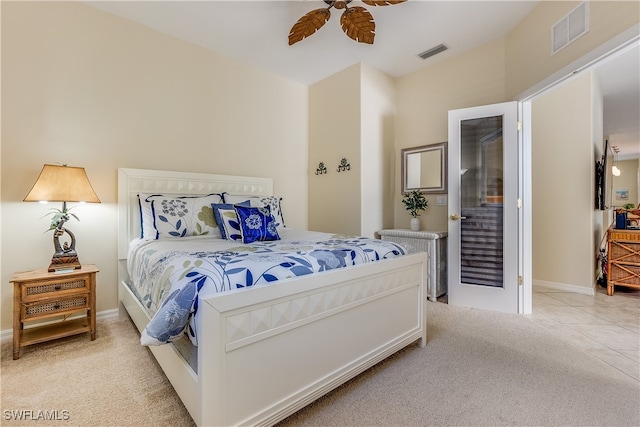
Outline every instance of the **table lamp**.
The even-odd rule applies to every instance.
[[[23,201],[56,202],[63,202],[62,209],[52,223],[54,252],[48,271],[53,272],[81,268],[75,248],[76,240],[74,234],[64,227],[64,223],[70,219],[66,204],[70,202],[83,202],[100,203],[89,181],[84,168],[45,164],[35,184]],[[71,242],[65,242],[61,246],[60,239],[67,232]]]

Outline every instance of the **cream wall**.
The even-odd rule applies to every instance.
[[[638,191],[638,175],[640,172],[639,167],[640,159],[632,159],[630,160],[618,160],[613,163],[621,170],[620,176],[613,176],[612,195],[611,199],[613,207],[621,207],[626,204],[631,203],[637,206],[640,202]],[[616,190],[628,190],[628,199],[626,200],[616,198]]]
[[[391,208],[393,189],[392,171],[393,165],[393,137],[395,106],[395,82],[390,76],[364,64],[357,64],[310,86],[309,167],[309,226],[314,230],[372,237],[381,229],[392,226],[394,213]],[[346,158],[351,170],[337,172],[341,158]],[[320,162],[324,162],[327,168],[327,174],[315,175]]]
[[[602,132],[598,137],[593,131],[599,127],[594,123],[593,110],[603,103],[598,97],[599,91],[593,88],[594,78],[592,73],[586,73],[567,82],[549,92],[535,98],[532,103],[532,164],[537,165],[532,172],[532,223],[533,274],[534,284],[591,288],[593,286],[596,250],[594,246],[594,220],[597,216],[594,204],[594,140],[597,140],[602,152]]]
[[[361,172],[360,151],[361,129],[361,106],[360,102],[361,90],[361,64],[356,64],[309,87],[309,226],[311,230],[349,234],[358,234],[361,227],[361,191],[360,182]],[[347,158],[351,169],[345,172],[336,172],[342,158]],[[324,163],[327,169],[327,174],[314,175],[320,162]]]
[[[535,178],[548,170],[548,163],[553,155],[534,157],[532,162],[534,199],[533,206],[533,277],[535,283],[557,284],[561,286],[577,286],[578,291],[591,292],[596,278],[596,256],[611,218],[611,211],[594,211],[594,176],[593,167],[596,157],[601,155],[603,148],[602,98],[596,80],[591,77],[579,76],[591,80],[589,84],[583,81],[585,92],[578,96],[585,96],[590,93],[590,126],[575,132],[591,132],[590,144],[589,151],[582,151],[575,156],[581,159],[582,165],[587,171],[581,170],[584,179],[575,185],[582,194],[582,200],[576,202],[576,206],[585,205],[573,210],[572,234],[564,232],[553,237],[554,245],[541,242],[540,235],[550,235],[544,230],[557,228],[552,216],[545,219],[538,217],[539,206],[535,202],[537,183]],[[640,22],[640,3],[633,1],[590,1],[589,6],[589,32],[556,54],[551,56],[551,27],[581,2],[541,2],[506,38],[507,77],[505,90],[510,98],[530,89],[561,70]],[[564,118],[578,113],[585,105],[558,96],[556,106],[563,105],[565,110],[556,110]],[[555,129],[546,129],[556,135],[567,131],[567,120],[558,120]],[[532,134],[532,149],[535,150],[548,143],[547,139]],[[571,254],[563,254],[548,250],[552,248],[571,248]],[[587,235],[590,241],[578,247],[573,239],[583,240]],[[565,257],[569,261],[561,266],[556,259]],[[533,125],[536,130],[541,127],[534,116]],[[560,183],[559,189],[566,189]],[[559,137],[558,142],[565,141]],[[549,190],[557,188],[552,185]],[[585,225],[578,228],[577,224]]]
[[[373,68],[362,64],[361,85],[361,162],[362,166],[361,183],[361,225],[360,234],[364,236],[373,237],[377,231],[386,228],[391,228],[393,224],[393,159],[394,147],[393,142],[395,114],[395,81],[387,75]]]
[[[307,228],[308,87],[242,64],[122,19],[103,13],[78,2],[2,2],[2,64],[1,229],[2,331],[12,326],[12,288],[9,282],[12,272],[47,267],[53,252],[52,235],[44,232],[50,222],[44,216],[49,208],[40,204],[22,202],[45,163],[62,163],[85,167],[91,182],[102,203],[77,206],[74,210],[81,219],[67,224],[77,237],[77,248],[81,263],[96,263],[98,268],[97,312],[117,308],[116,203],[117,167],[159,169],[273,177],[275,193],[284,197],[283,206],[287,225],[297,228]]]
[[[506,88],[507,100],[513,99],[518,95],[577,60],[624,31],[640,22],[640,2],[636,1],[589,1],[589,32],[584,35],[554,55],[551,55],[551,27],[578,5],[581,1],[543,1],[506,36]]]
[[[408,229],[411,217],[401,203],[400,150],[405,148],[438,143],[448,140],[448,111],[473,106],[503,102],[506,96],[504,91],[505,69],[504,40],[500,39],[447,61],[439,63],[413,74],[397,79],[397,115],[395,127],[395,168],[394,227]],[[447,231],[447,206],[436,206],[436,195],[426,195],[430,207],[420,217],[423,230]]]

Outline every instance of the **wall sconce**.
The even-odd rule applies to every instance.
[[[346,171],[350,170],[350,165],[347,160],[346,158],[342,158],[339,165],[337,169],[338,172]]]
[[[322,162],[320,162],[317,169],[316,170],[315,174],[318,175],[326,174],[327,173],[327,169],[324,163]]]
[[[33,201],[46,202],[63,202],[62,209],[54,211],[50,230],[54,231],[53,235],[54,253],[48,270],[49,272],[81,268],[75,248],[76,237],[68,229],[64,228],[64,223],[70,219],[70,215],[77,219],[78,217],[67,209],[67,202],[80,202],[101,203],[93,189],[83,168],[64,165],[60,166],[45,164],[36,182],[23,201],[29,202]],[[66,232],[71,240],[61,245],[59,239]]]

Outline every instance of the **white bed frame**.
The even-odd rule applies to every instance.
[[[205,324],[207,332],[199,335],[196,373],[172,345],[149,347],[196,423],[202,426],[273,425],[402,348],[416,341],[423,347],[426,343],[426,253],[419,253],[379,262],[281,281],[267,286],[216,295],[200,302],[200,332]],[[227,193],[253,195],[272,195],[272,179],[119,168],[118,182],[119,224],[118,243],[120,303],[140,331],[148,324],[149,316],[128,288],[126,262],[128,243],[141,234],[137,193],[186,194]]]

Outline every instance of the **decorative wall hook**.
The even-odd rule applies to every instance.
[[[347,160],[346,158],[342,158],[339,165],[337,169],[338,172],[346,171],[350,170],[350,165]]]
[[[320,162],[318,167],[315,173],[317,175],[325,174],[327,173],[327,169],[324,163],[322,162]]]

